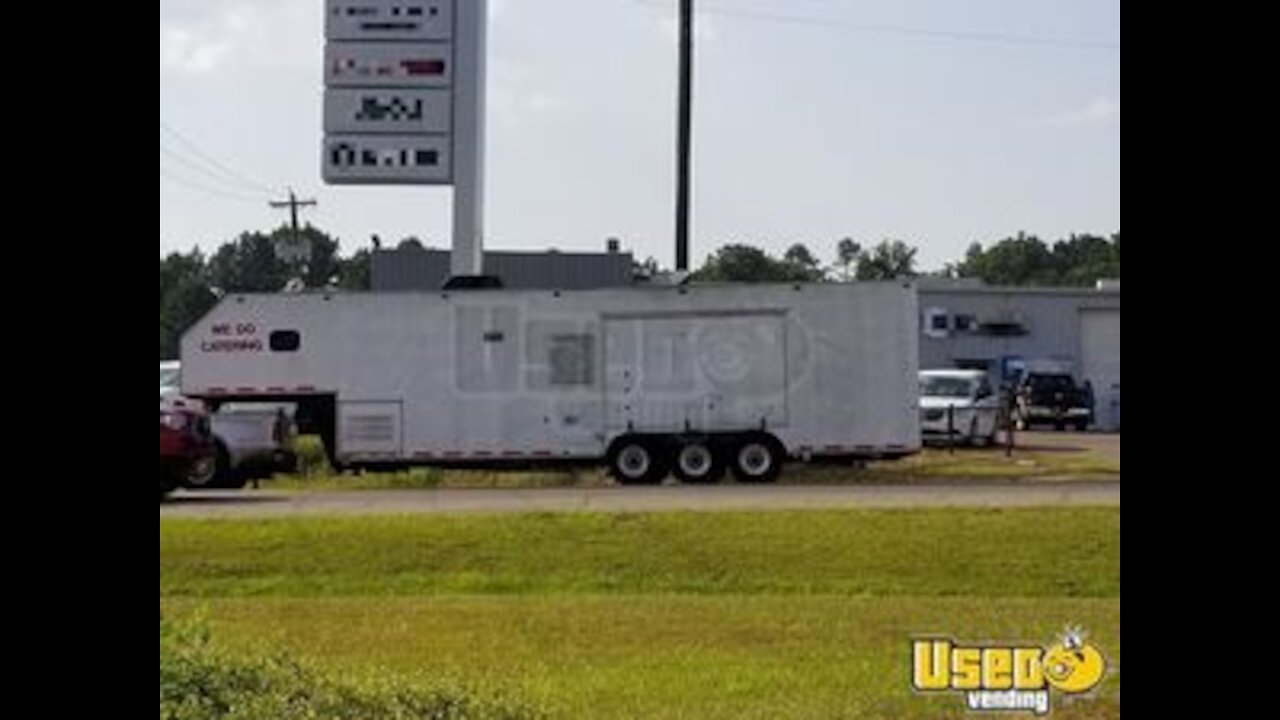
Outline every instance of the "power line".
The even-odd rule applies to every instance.
[[[193,161],[175,152],[161,144],[160,147],[160,152],[202,175],[208,179],[226,186],[233,186],[236,191],[243,192],[246,186],[238,183],[232,183],[222,176],[212,172],[204,166]],[[251,190],[260,195],[261,199],[266,199],[267,195],[256,192],[256,188],[250,187]]]
[[[752,10],[705,6],[698,10],[699,14],[737,18],[784,24],[805,25],[862,32],[899,35],[941,40],[1013,45],[1055,47],[1090,50],[1120,50],[1120,43],[1112,42],[1031,36],[996,32],[948,30],[888,24],[861,23],[838,18],[807,15],[793,15]],[[634,0],[637,4],[657,8],[670,9],[666,4],[644,0]]]
[[[168,171],[164,167],[160,167],[160,175],[179,184],[200,192],[222,198],[245,202],[260,203],[261,197],[251,197],[228,192],[214,188],[180,177]]]
[[[233,170],[210,156],[162,120],[160,120],[160,129],[167,132],[195,155],[237,183],[269,194],[275,192],[273,188],[261,183],[256,182]]]

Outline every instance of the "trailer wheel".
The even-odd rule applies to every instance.
[[[692,439],[681,443],[678,447],[673,465],[673,473],[681,482],[689,484],[712,484],[718,482],[724,473],[724,462],[722,456],[706,440]]]
[[[616,440],[608,455],[608,463],[611,474],[620,483],[626,485],[653,485],[661,483],[669,471],[660,448],[653,439],[631,436]]]
[[[780,475],[785,457],[785,449],[777,439],[765,433],[751,433],[740,438],[733,446],[731,463],[735,478],[742,483],[759,484],[775,482]]]

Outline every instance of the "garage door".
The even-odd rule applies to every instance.
[[[1120,425],[1120,310],[1088,310],[1081,313],[1082,365],[1082,375],[1093,385],[1096,401],[1097,424],[1103,428],[1118,429]]]

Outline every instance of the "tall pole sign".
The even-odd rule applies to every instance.
[[[326,0],[325,90],[322,177],[328,184],[447,185],[454,187],[452,273],[456,276],[478,276],[482,271],[485,51],[488,0]]]
[[[676,237],[675,270],[687,272],[689,263],[690,205],[691,181],[693,56],[694,27],[693,0],[679,0],[679,74],[676,213]]]

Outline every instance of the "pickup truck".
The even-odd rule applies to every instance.
[[[1064,372],[1032,372],[1024,376],[1018,385],[1015,394],[1015,417],[1018,429],[1026,430],[1038,425],[1050,425],[1059,430],[1070,426],[1079,431],[1085,431],[1093,422],[1093,400],[1091,388],[1077,385],[1072,375]]]
[[[188,477],[194,474],[207,473],[214,462],[215,448],[207,415],[198,409],[179,405],[160,408],[160,499],[185,484]]]
[[[244,487],[249,480],[270,476],[276,472],[292,472],[296,466],[296,455],[293,449],[296,431],[291,407],[286,405],[241,403],[225,405],[208,414],[214,448],[212,462],[195,465],[182,483],[184,487],[207,489],[236,489]],[[184,398],[180,394],[180,366],[178,362],[160,362],[160,397],[162,405],[202,408],[201,403]]]

